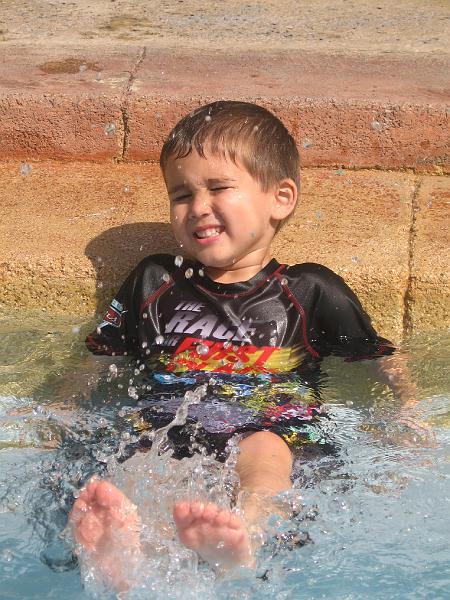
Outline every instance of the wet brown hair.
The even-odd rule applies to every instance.
[[[264,192],[286,178],[291,178],[299,188],[299,154],[294,140],[281,121],[265,108],[252,103],[237,101],[217,101],[195,110],[180,120],[170,133],[161,151],[160,164],[163,174],[169,158],[182,158],[188,156],[194,149],[200,156],[205,157],[205,148],[214,155],[222,155],[234,162],[240,161],[250,174],[260,185]]]

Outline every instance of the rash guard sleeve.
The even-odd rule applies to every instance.
[[[322,265],[306,264],[304,270],[307,293],[306,325],[309,342],[320,357],[335,355],[343,357],[348,361],[374,358],[391,354],[395,351],[394,345],[388,340],[378,335],[372,325],[370,318],[363,308],[358,298],[341,277]]]
[[[96,354],[119,355],[127,354],[138,355],[141,349],[141,344],[144,339],[146,343],[151,343],[160,332],[160,325],[156,307],[152,301],[173,284],[174,270],[174,260],[170,255],[161,254],[150,256],[141,261],[125,280],[118,293],[111,303],[98,327],[86,339],[86,344],[89,350]]]
[[[136,268],[127,278],[104,314],[103,319],[97,327],[86,339],[86,344],[88,349],[95,354],[114,355],[122,355],[134,352],[137,345],[138,315],[138,308],[135,301],[136,297],[136,289],[139,284],[139,272]]]

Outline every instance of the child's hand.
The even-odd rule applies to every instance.
[[[420,419],[420,415],[417,414],[417,411],[412,408],[404,407],[401,411],[397,420],[392,427],[403,443],[410,441],[413,445],[436,446],[436,437],[430,426],[427,422]]]

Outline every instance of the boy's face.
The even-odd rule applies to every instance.
[[[164,173],[170,200],[171,223],[176,238],[186,253],[208,267],[225,271],[237,271],[259,264],[257,271],[268,261],[269,247],[280,219],[277,194],[275,190],[263,191],[258,183],[244,167],[223,157],[208,155],[204,158],[193,152],[186,157],[178,159],[169,159]]]

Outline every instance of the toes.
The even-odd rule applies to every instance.
[[[96,544],[100,538],[103,532],[102,524],[96,516],[96,515],[91,512],[85,514],[84,518],[79,523],[74,532],[75,538],[77,542],[82,544],[86,550],[91,551],[95,549]]]
[[[191,512],[191,503],[184,501],[181,502],[178,502],[174,505],[173,512],[174,519],[178,526],[183,527],[187,527],[195,519]]]
[[[212,503],[208,503],[205,507],[203,512],[202,519],[203,520],[211,523],[215,521],[220,510],[218,506]]]
[[[78,498],[83,500],[89,503],[95,496],[95,494],[99,481],[95,476],[90,479],[80,491]]]
[[[205,503],[204,503],[200,501],[196,501],[191,504],[191,513],[195,519],[197,519],[203,516],[205,509]]]
[[[221,527],[225,527],[229,525],[230,517],[231,513],[229,511],[223,510],[218,510],[215,516],[214,523],[216,526]]]
[[[78,498],[75,503],[69,516],[69,522],[75,524],[79,522],[85,515],[88,509],[88,506],[85,501],[80,498]]]
[[[126,507],[129,502],[125,495],[117,488],[112,484],[106,481],[96,481],[95,496],[95,500],[100,506],[108,508],[117,508],[121,509]]]

